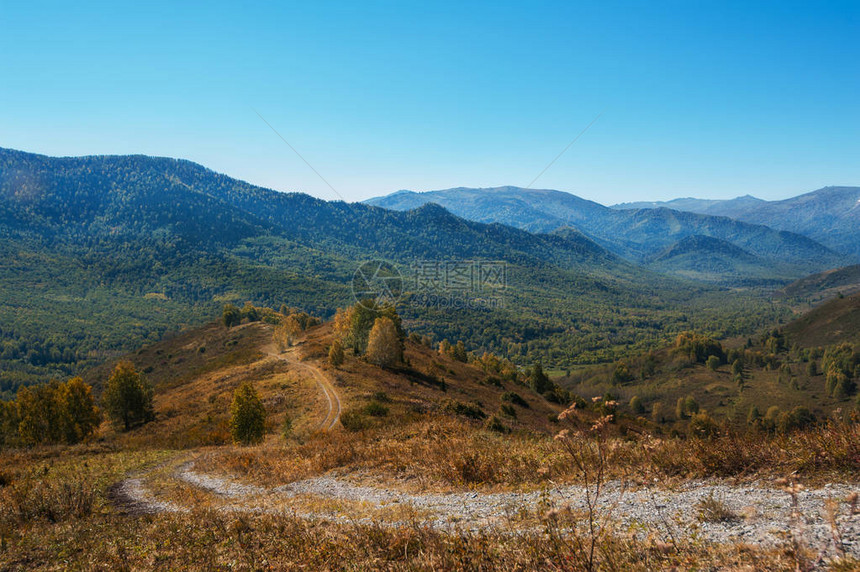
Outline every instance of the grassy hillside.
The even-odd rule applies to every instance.
[[[785,327],[786,334],[793,340],[806,347],[823,346],[846,342],[855,343],[860,342],[860,293],[849,296],[838,295],[833,299],[814,308]]]
[[[317,430],[316,423],[325,403],[313,379],[304,368],[278,358],[273,341],[273,325],[263,322],[250,322],[231,328],[215,323],[180,334],[121,357],[132,362],[154,386],[157,422],[146,425],[131,435],[117,435],[126,445],[183,448],[229,443],[229,406],[233,391],[244,381],[253,381],[269,411],[268,433],[276,440],[285,415],[292,419],[295,434],[308,437]],[[388,411],[383,420],[386,424],[404,424],[428,415],[457,418],[446,405],[453,402],[467,403],[478,408],[478,424],[500,410],[503,393],[516,391],[527,403],[515,418],[506,417],[506,425],[513,429],[549,431],[548,417],[560,411],[558,407],[533,394],[527,387],[507,383],[471,365],[464,364],[412,340],[406,340],[405,365],[383,370],[349,354],[343,366],[336,368],[328,364],[327,355],[332,338],[331,323],[310,329],[295,350],[297,361],[311,365],[333,379],[341,398],[343,411],[358,410],[375,400],[384,404]],[[98,389],[111,373],[115,359],[84,373],[84,380]],[[373,426],[375,418],[365,415],[364,421]]]
[[[860,264],[834,269],[821,273],[814,274],[796,281],[783,288],[780,294],[787,298],[792,298],[814,304],[834,297],[841,293],[845,295],[860,291]]]
[[[860,409],[857,387],[860,375],[860,293],[849,297],[838,297],[815,308],[781,328],[753,338],[730,340],[722,344],[714,340],[706,340],[709,348],[705,354],[691,355],[684,334],[672,346],[608,365],[581,368],[559,381],[563,386],[586,397],[610,394],[625,405],[628,413],[643,416],[662,424],[665,430],[688,432],[691,415],[701,410],[719,422],[743,429],[755,421],[753,409],[761,419],[774,407],[774,416],[804,408],[818,421],[848,415]],[[678,404],[686,400],[693,400],[693,410]]]
[[[273,345],[271,311],[262,320],[228,328],[216,322],[145,347],[128,356],[155,386],[155,420],[124,433],[104,425],[94,437],[80,445],[0,449],[0,568],[135,567],[241,568],[311,566],[323,569],[362,567],[377,569],[535,569],[553,561],[579,571],[593,554],[602,568],[648,571],[682,563],[694,567],[792,570],[816,556],[810,549],[748,542],[741,546],[698,536],[688,542],[687,532],[742,526],[765,531],[777,526],[736,509],[720,496],[691,502],[673,524],[684,534],[664,532],[666,517],[645,518],[642,511],[665,511],[691,487],[700,495],[703,478],[731,496],[749,479],[760,496],[762,483],[788,473],[809,483],[857,480],[857,424],[821,425],[784,435],[761,432],[670,437],[670,427],[635,418],[609,399],[581,400],[568,409],[530,391],[522,374],[503,379],[482,369],[475,358],[468,364],[413,339],[406,342],[404,363],[383,369],[349,353],[341,367],[331,366],[325,356],[333,338],[330,323],[310,328],[283,351]],[[232,390],[245,381],[255,385],[267,414],[265,442],[247,447],[230,444],[225,426]],[[326,432],[319,429],[328,408],[313,371],[330,381],[343,404],[342,421]],[[769,513],[790,508],[788,494],[776,491],[767,498]],[[87,379],[98,383],[111,371],[110,364],[88,371]],[[638,534],[632,535],[621,511],[636,510]],[[687,379],[698,375],[695,367],[685,368]],[[625,494],[625,509],[611,501]],[[591,495],[592,508],[580,501],[583,494]],[[817,544],[816,535],[797,536]],[[600,521],[599,529],[578,526]]]

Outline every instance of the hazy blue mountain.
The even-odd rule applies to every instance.
[[[559,191],[500,187],[485,189],[459,188],[419,193],[404,191],[366,201],[370,204],[397,210],[409,209],[431,202],[443,206],[459,216],[484,222],[498,222],[537,232],[549,232],[564,226],[575,228],[614,253],[635,261],[645,261],[686,237],[705,236],[725,241],[762,259],[763,264],[781,265],[783,269],[779,274],[797,277],[807,273],[843,264],[844,259],[816,241],[798,234],[774,230],[766,226],[741,222],[722,216],[703,215],[664,208],[646,209],[614,209]]]
[[[737,218],[737,215],[744,214],[766,202],[750,195],[746,195],[727,200],[712,200],[692,198],[681,198],[668,201],[638,202],[621,203],[610,207],[616,209],[641,209],[664,208],[694,213]]]
[[[664,202],[623,203],[612,207],[619,209],[657,208],[666,207],[683,211],[730,217],[739,220],[768,226],[775,229],[797,233],[811,238],[838,252],[851,256],[853,260],[860,260],[860,187],[832,187],[824,188],[792,198],[778,201],[765,201],[749,196],[723,201],[715,201],[687,198]]]
[[[446,190],[418,193],[406,190],[400,191],[387,196],[369,199],[364,203],[394,210],[409,210],[427,203],[435,203],[466,219],[482,222],[495,222],[534,232],[547,233],[566,225],[576,226],[592,218],[599,218],[606,209],[603,205],[561,191],[542,189],[526,189],[510,186],[479,189],[461,187]]]
[[[779,229],[806,235],[837,251],[851,255],[855,261],[860,259],[860,187],[826,187],[818,190],[785,200],[767,202],[736,216],[739,220],[754,221]]]
[[[692,235],[684,238],[651,257],[646,262],[648,267],[660,272],[708,282],[765,286],[774,285],[780,280],[795,273],[796,268],[756,256],[724,240],[698,235]]]

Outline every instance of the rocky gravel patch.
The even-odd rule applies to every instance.
[[[860,514],[852,514],[846,498],[859,488],[847,485],[827,485],[819,489],[801,490],[796,493],[796,505],[787,491],[762,483],[739,485],[718,481],[692,481],[671,489],[636,486],[613,480],[605,485],[596,505],[596,514],[601,517],[608,515],[615,526],[634,531],[655,531],[666,537],[695,538],[712,542],[739,542],[757,545],[773,545],[785,543],[793,533],[812,546],[825,547],[836,542],[827,509],[828,502],[833,501],[838,510],[836,521],[841,534],[841,544],[847,552],[860,557]],[[308,479],[269,489],[239,484],[229,479],[196,473],[189,467],[177,475],[186,482],[235,500],[248,496],[268,495],[280,501],[286,501],[292,497],[311,495],[326,499],[369,503],[380,507],[396,504],[408,504],[421,513],[431,515],[423,524],[439,528],[481,529],[513,522],[523,512],[542,515],[554,510],[569,508],[576,514],[586,514],[586,490],[580,486],[568,486],[534,492],[480,493],[476,492],[412,494],[390,488],[361,486],[339,477],[325,476]],[[715,514],[705,509],[710,506],[721,509]]]
[[[673,488],[661,488],[658,483],[648,487],[613,481],[606,483],[595,506],[595,514],[619,530],[641,535],[656,533],[660,538],[722,543],[741,543],[759,546],[776,546],[795,539],[815,550],[835,556],[841,550],[860,559],[860,517],[845,500],[859,487],[842,484],[831,484],[820,488],[797,491],[794,497],[782,489],[763,482],[741,485],[716,480],[689,481]],[[531,492],[480,493],[474,492],[412,494],[393,488],[358,485],[343,477],[321,476],[270,488],[240,483],[233,479],[194,471],[193,463],[184,463],[173,474],[176,479],[228,501],[218,509],[231,512],[279,512],[306,518],[348,523],[372,523],[370,518],[355,518],[343,512],[321,510],[312,512],[291,507],[290,500],[311,498],[362,503],[378,508],[401,505],[413,508],[420,524],[443,530],[540,530],[536,519],[560,510],[584,517],[587,513],[586,490],[580,486],[566,486]],[[131,478],[118,483],[111,492],[114,502],[127,513],[188,512],[186,507],[154,498],[140,478]],[[828,515],[828,503],[836,508],[837,536]],[[411,524],[402,522],[386,522],[387,527]]]

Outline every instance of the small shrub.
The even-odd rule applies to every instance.
[[[701,522],[718,523],[730,522],[739,520],[739,516],[733,511],[721,500],[715,497],[712,491],[708,496],[697,503],[698,517]]]
[[[370,426],[369,422],[363,414],[361,410],[357,409],[348,409],[341,414],[340,420],[343,427],[350,432],[358,432],[368,428]]]
[[[285,416],[281,426],[281,434],[284,439],[286,439],[290,437],[292,433],[292,420],[288,414],[285,414]]]
[[[511,418],[517,418],[517,412],[513,405],[509,404],[502,404],[500,407],[500,412],[504,415]]]
[[[381,403],[390,403],[391,399],[386,392],[382,391],[376,391],[371,397],[372,400]]]
[[[83,479],[73,479],[61,482],[44,481],[34,475],[5,488],[0,496],[0,526],[8,526],[15,523],[27,523],[38,520],[43,520],[54,523],[73,518],[82,518],[90,515],[95,505],[96,493],[93,483]]]
[[[368,415],[375,417],[382,417],[387,416],[389,412],[389,408],[381,403],[376,401],[372,401],[365,406],[364,411]]]
[[[515,405],[525,408],[530,408],[529,404],[518,394],[514,392],[511,391],[503,393],[500,399],[504,402],[508,402]]]
[[[461,415],[469,418],[478,420],[486,418],[486,415],[479,406],[452,400],[447,403],[445,407],[448,411],[457,415]]]
[[[720,358],[714,355],[708,357],[706,364],[709,369],[716,372],[720,366],[721,362]]]
[[[508,433],[512,430],[503,423],[502,423],[500,419],[494,415],[489,418],[486,422],[485,427],[489,430],[503,434]]]
[[[690,433],[695,436],[700,438],[709,439],[716,437],[719,433],[720,429],[719,426],[713,418],[705,412],[693,414],[689,424]]]

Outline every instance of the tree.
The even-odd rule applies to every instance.
[[[452,354],[452,347],[450,343],[449,343],[447,339],[443,339],[439,344],[438,349],[439,354],[449,356]]]
[[[376,319],[372,328],[369,334],[367,346],[367,357],[368,361],[382,367],[390,366],[398,362],[402,357],[402,347],[395,323],[389,318],[385,317],[381,317]]]
[[[265,429],[266,411],[253,386],[247,382],[235,389],[231,410],[230,428],[234,443],[244,445],[256,444],[263,441]]]
[[[331,345],[329,350],[328,357],[330,364],[334,366],[334,367],[338,367],[343,364],[345,358],[342,343],[338,340],[334,340]]]
[[[11,444],[16,438],[18,434],[18,424],[19,426],[17,407],[15,403],[0,400],[0,447]]]
[[[625,362],[621,361],[616,364],[613,372],[612,383],[614,385],[618,385],[632,380],[633,376],[630,371],[628,366]]]
[[[458,340],[456,344],[453,347],[452,352],[452,357],[456,360],[465,363],[468,361],[468,357],[465,345],[462,340]]]
[[[708,439],[715,437],[719,434],[719,426],[713,418],[705,412],[701,412],[692,415],[689,426],[690,433],[696,437]]]
[[[731,369],[733,377],[739,377],[743,378],[743,370],[744,372],[743,362],[739,359],[735,359],[732,363]]]
[[[684,407],[686,414],[691,416],[697,414],[699,411],[699,406],[695,399],[691,396],[687,396],[685,400]]]
[[[833,391],[833,397],[840,400],[844,399],[853,394],[856,390],[856,385],[853,381],[843,374],[840,374]]]
[[[369,339],[369,333],[378,318],[385,317],[391,320],[395,326],[398,337],[402,341],[405,337],[401,324],[401,320],[394,307],[382,307],[372,300],[365,300],[345,309],[338,309],[334,319],[334,333],[341,340],[345,347],[351,347],[356,355],[366,350]]]
[[[293,314],[281,319],[280,323],[274,328],[273,338],[278,348],[282,351],[291,346],[296,338],[300,335],[303,330],[301,323]]]
[[[643,414],[645,412],[645,408],[641,401],[639,396],[634,395],[631,399],[629,405],[630,408],[633,413],[639,415]]]
[[[683,332],[677,336],[675,344],[675,353],[688,359],[692,363],[704,363],[710,355],[718,357],[721,361],[725,358],[725,354],[721,345],[719,342],[708,337],[692,332]]]
[[[536,393],[543,394],[552,390],[554,385],[545,373],[540,363],[536,363],[532,370],[529,377],[529,385]]]
[[[778,381],[781,383],[790,383],[793,376],[791,368],[786,362],[780,366],[778,376]]]
[[[132,363],[128,361],[121,361],[116,366],[111,376],[107,381],[102,399],[103,406],[108,416],[115,425],[120,426],[126,431],[135,426],[154,420],[153,397],[153,392],[152,388],[137,371]]]
[[[53,381],[47,384],[43,384],[29,388],[25,387],[19,388],[17,395],[18,434],[23,443],[30,445],[61,442],[63,435],[63,417],[62,406],[59,400],[59,382]]]
[[[254,322],[259,321],[260,315],[258,309],[250,302],[246,302],[241,312],[240,318],[246,318],[250,322]]]
[[[709,369],[713,371],[717,371],[721,364],[720,358],[714,355],[708,357],[706,364]]]
[[[60,387],[59,398],[63,412],[63,431],[67,443],[76,443],[85,439],[93,433],[100,423],[102,418],[101,412],[97,407],[92,392],[92,387],[84,383],[81,377],[74,377]]]
[[[222,317],[224,325],[228,328],[230,328],[241,323],[242,317],[241,311],[233,304],[228,303],[224,305],[223,310]]]

